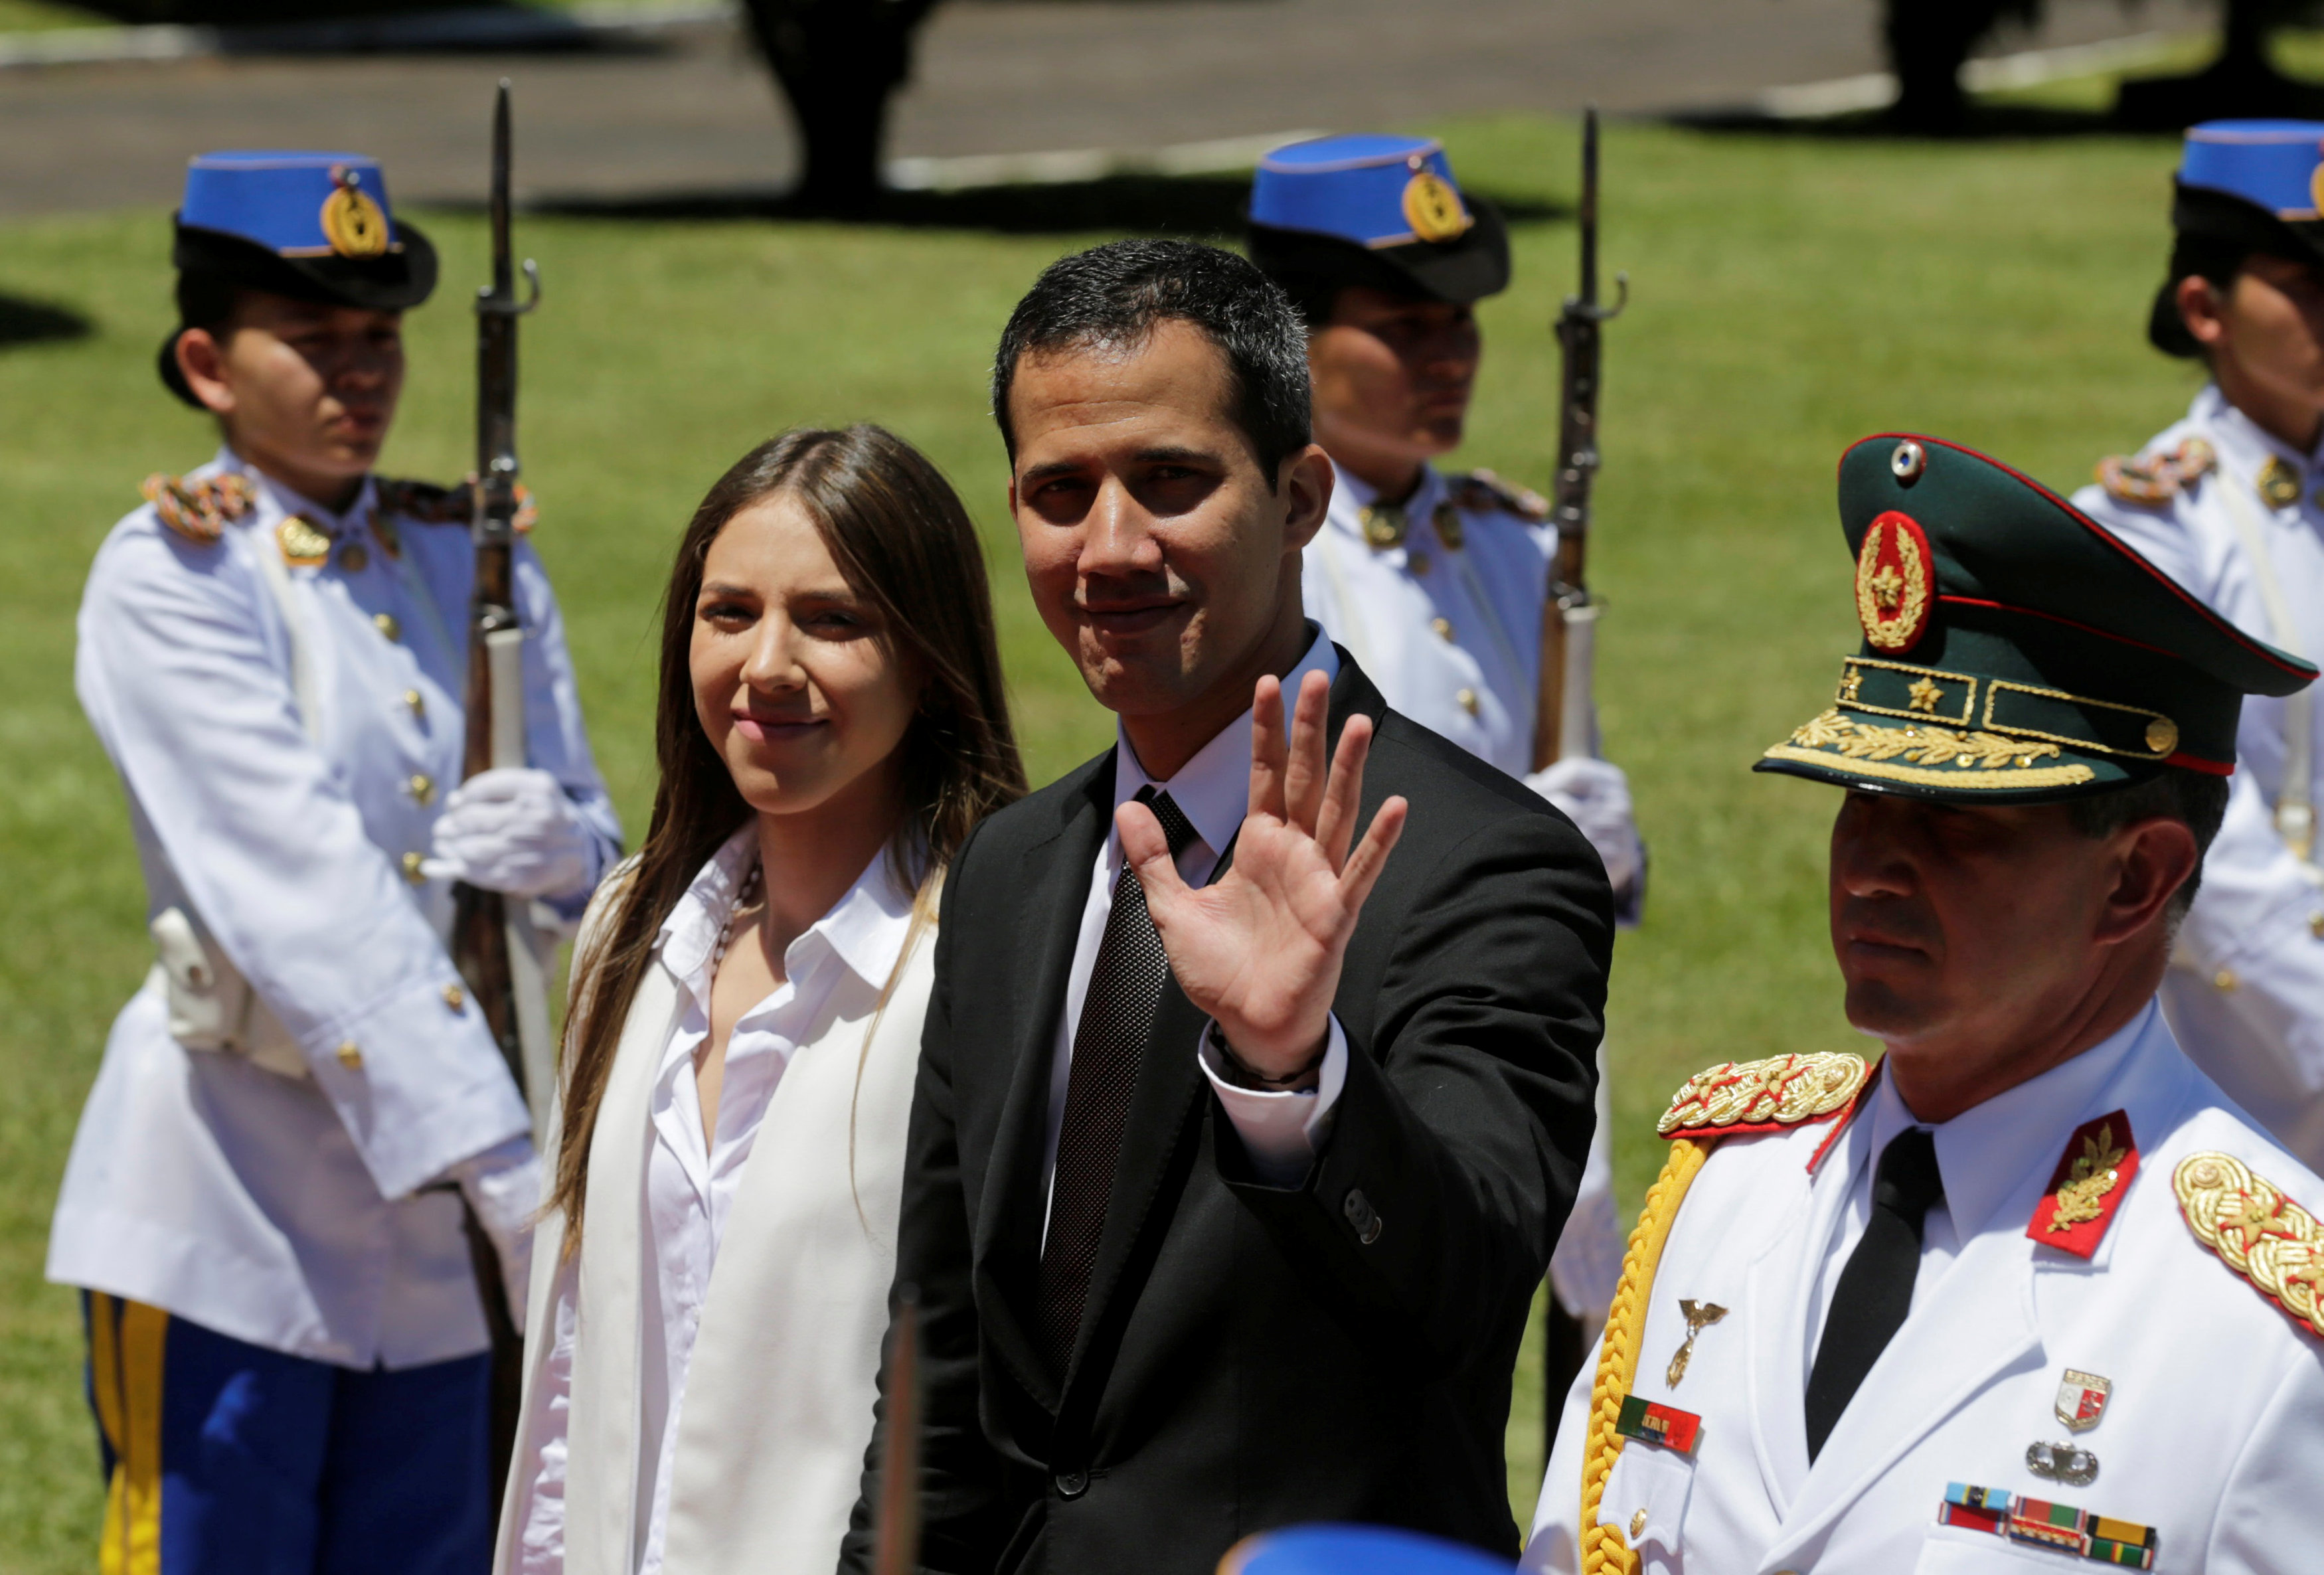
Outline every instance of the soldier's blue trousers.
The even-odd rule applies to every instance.
[[[134,1301],[86,1294],[89,1401],[97,1417],[107,1492],[100,1575],[483,1575],[490,1567],[493,1516],[487,1479],[489,1358],[482,1355],[401,1371],[355,1371],[250,1346]]]

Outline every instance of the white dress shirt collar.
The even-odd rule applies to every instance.
[[[1248,708],[1211,739],[1168,781],[1157,781],[1147,772],[1127,734],[1118,729],[1114,797],[1116,809],[1148,785],[1167,793],[1211,852],[1213,863],[1231,845],[1248,811],[1251,759],[1252,714]],[[1281,680],[1286,720],[1307,672],[1322,672],[1328,681],[1336,681],[1340,662],[1331,640],[1317,629],[1299,663]]]
[[[1932,1130],[1947,1211],[1962,1243],[1993,1227],[2000,1211],[2034,1183],[2046,1180],[2061,1148],[2060,1132],[2106,1111],[2089,1108],[2116,1078],[2161,1009],[2151,1000],[2133,1019],[2099,1044],[1939,1125],[1922,1121],[1911,1113],[1885,1069],[1867,1115],[1868,1141],[1862,1149],[1874,1167],[1891,1139],[1910,1127],[1925,1127]],[[2076,1113],[2074,1122],[2062,1122],[2065,1112]]]
[[[857,977],[876,987],[885,983],[904,947],[916,895],[898,881],[884,846],[843,897],[786,950],[786,973],[797,979],[797,965],[812,962],[806,948],[826,945]],[[756,820],[739,827],[698,874],[664,923],[656,944],[663,962],[699,999],[706,999],[708,961],[731,914],[735,897],[758,856]]]
[[[242,458],[228,447],[221,446],[215,461],[218,472],[246,475],[273,504],[280,515],[300,515],[335,533],[368,521],[376,502],[376,478],[367,474],[346,511],[332,511],[269,476]]]

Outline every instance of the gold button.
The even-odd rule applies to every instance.
[[[362,1068],[364,1060],[362,1053],[355,1041],[350,1040],[340,1043],[335,1053],[336,1057],[344,1067],[351,1071],[356,1071]]]
[[[1449,619],[1440,616],[1432,620],[1430,627],[1440,638],[1448,642],[1453,641],[1454,636],[1453,628]]]
[[[1462,518],[1457,509],[1449,502],[1442,502],[1435,507],[1431,520],[1442,544],[1449,550],[1460,551],[1464,546],[1465,533]]]
[[[445,986],[442,991],[442,996],[447,1007],[456,1013],[464,1009],[466,996],[460,985],[455,983]]]
[[[2230,992],[2238,988],[2240,980],[2232,969],[2221,968],[2214,976],[2213,982],[2216,988],[2222,992]]]
[[[1425,576],[1430,572],[1431,561],[1425,551],[1414,550],[1407,555],[1407,566],[1411,573],[1416,576]]]
[[[2312,935],[2319,939],[2324,939],[2324,911],[2311,914],[2308,922]]]
[[[373,621],[375,626],[384,637],[391,640],[400,640],[401,627],[399,622],[392,614],[382,612],[374,615]]]
[[[368,551],[360,542],[348,543],[340,550],[339,558],[342,568],[350,573],[361,573],[367,567],[369,559]]]
[[[403,702],[411,712],[416,720],[425,717],[425,704],[423,695],[416,689],[407,689],[402,695]]]
[[[1480,707],[1480,698],[1473,689],[1463,687],[1456,692],[1455,699],[1462,708],[1471,717],[1479,715]]]
[[[1629,1523],[1629,1535],[1634,1541],[1643,1534],[1648,1521],[1648,1512],[1643,1507],[1636,1511]]]
[[[408,852],[401,856],[401,868],[406,880],[413,885],[422,885],[426,883],[426,878],[421,870],[424,856],[419,852]]]
[[[416,801],[423,807],[430,804],[435,795],[435,782],[431,777],[423,773],[412,774],[409,780],[409,788]]]

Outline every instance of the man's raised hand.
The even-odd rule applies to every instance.
[[[1349,718],[1327,770],[1325,743],[1329,684],[1321,673],[1310,673],[1303,683],[1286,739],[1280,682],[1270,675],[1259,680],[1254,697],[1250,804],[1228,873],[1206,888],[1189,888],[1179,875],[1159,824],[1147,806],[1130,801],[1116,811],[1124,859],[1135,869],[1175,975],[1192,1004],[1215,1020],[1239,1062],[1269,1082],[1284,1082],[1314,1067],[1327,1041],[1328,1020],[1348,943],[1363,906],[1402,830],[1408,806],[1400,796],[1382,802],[1359,843],[1354,838],[1372,725],[1365,715]]]

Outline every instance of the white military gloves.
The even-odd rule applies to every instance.
[[[499,1259],[512,1320],[520,1335],[523,1332],[530,1277],[533,1220],[541,1201],[542,1165],[530,1138],[519,1135],[451,1167],[450,1174],[493,1246]]]
[[[554,776],[539,769],[510,768],[486,770],[463,783],[450,794],[434,827],[432,856],[420,866],[428,878],[460,880],[477,888],[524,898],[564,898],[579,892],[595,874],[596,847],[593,835]]]
[[[1525,783],[1574,821],[1600,854],[1618,901],[1633,889],[1644,870],[1644,857],[1625,773],[1610,762],[1589,757],[1568,757],[1525,778]]]

